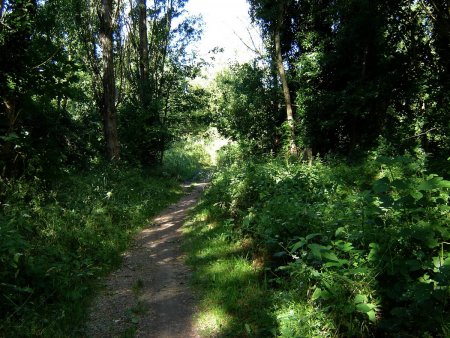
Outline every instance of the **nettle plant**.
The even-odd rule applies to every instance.
[[[378,276],[379,292],[383,297],[383,306],[390,311],[384,314],[380,326],[396,330],[417,327],[418,330],[434,333],[437,327],[446,327],[450,321],[445,316],[448,312],[448,306],[450,286],[450,243],[449,220],[450,182],[434,174],[427,174],[422,171],[410,176],[396,177],[392,168],[396,163],[392,161],[386,165],[389,174],[375,181],[370,192],[365,192],[366,217],[372,226],[372,231],[366,237],[372,242],[371,263]]]
[[[341,194],[341,198],[330,198],[329,202],[341,201],[338,209],[330,205],[323,210],[321,232],[292,238],[284,250],[292,259],[290,263],[279,268],[288,272],[304,286],[311,300],[318,303],[332,316],[338,327],[349,335],[357,335],[370,328],[396,332],[414,329],[424,333],[442,334],[441,329],[446,330],[450,321],[447,319],[450,287],[450,253],[449,210],[450,182],[434,174],[429,175],[420,169],[412,173],[409,166],[410,162],[407,158],[381,159],[381,172],[375,179],[370,189],[349,195],[350,189],[335,189],[334,194]],[[316,230],[318,225],[304,226],[306,230]],[[327,218],[326,213],[334,213],[335,219]]]

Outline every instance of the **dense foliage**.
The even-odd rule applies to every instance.
[[[209,160],[203,147],[193,141],[183,145],[175,143],[206,128],[205,91],[190,84],[189,80],[197,76],[202,61],[195,58],[195,49],[187,47],[198,39],[201,32],[200,21],[183,13],[186,0],[172,1],[147,1],[95,0],[5,0],[0,3],[0,316],[0,336],[39,336],[60,337],[74,334],[86,312],[86,307],[96,281],[120,261],[120,254],[126,247],[133,232],[146,224],[149,218],[180,195],[177,180],[192,179]],[[164,153],[172,144],[176,144],[167,153],[163,164]],[[148,51],[145,59],[141,49]]]
[[[31,174],[41,171],[49,173],[71,166],[79,168],[105,157],[117,161],[122,154],[124,160],[151,166],[162,160],[163,153],[178,132],[191,133],[205,125],[205,92],[189,83],[199,72],[202,61],[195,58],[195,48],[186,48],[198,39],[201,32],[199,20],[182,14],[185,1],[155,1],[146,11],[146,23],[150,28],[146,37],[148,56],[143,62],[140,51],[144,39],[138,28],[138,12],[142,5],[139,1],[91,1],[53,0],[47,1],[22,0],[18,1],[2,1],[0,27],[0,167],[2,177],[19,176],[27,172]],[[110,23],[103,13],[106,9],[112,11]],[[139,66],[144,62],[146,70],[144,75]],[[103,7],[110,2],[108,9]]]
[[[253,63],[233,68],[220,76],[217,82],[222,91],[219,102],[213,106],[221,126],[226,126],[226,133],[243,145],[254,144],[258,149],[273,150],[273,144],[293,136],[299,148],[312,148],[312,153],[324,155],[331,153],[356,158],[381,145],[390,145],[393,155],[420,148],[433,156],[429,164],[441,170],[450,150],[448,110],[449,87],[447,54],[450,50],[449,33],[442,28],[450,26],[448,12],[449,4],[447,0],[419,1],[371,1],[349,0],[335,1],[249,0],[253,20],[261,29],[267,48]],[[287,115],[281,112],[288,109]]]
[[[268,50],[251,64],[232,67],[217,77],[215,100],[213,107],[219,129],[237,143],[223,155],[221,168],[215,176],[199,215],[207,216],[191,225],[193,261],[200,265],[195,280],[206,300],[216,290],[206,278],[211,273],[200,261],[202,253],[194,250],[206,228],[242,245],[228,254],[240,264],[242,259],[264,262],[259,286],[249,274],[247,282],[272,300],[241,326],[233,319],[243,317],[243,311],[252,309],[251,301],[242,300],[241,309],[235,309],[226,302],[222,308],[230,318],[230,335],[254,334],[258,336],[307,337],[415,336],[426,337],[447,337],[450,331],[449,314],[449,244],[450,186],[448,164],[450,149],[449,101],[450,3],[446,0],[396,1],[344,0],[334,1],[250,0],[250,14],[262,32]],[[247,278],[241,274],[242,283],[230,288],[242,288]],[[213,244],[221,239],[214,234],[210,239]],[[196,225],[201,233],[197,236],[192,235]],[[229,258],[219,254],[227,263]],[[302,163],[307,158],[310,165]]]
[[[0,336],[46,336],[50,337],[82,334],[82,322],[87,314],[86,309],[98,278],[103,276],[121,261],[121,253],[126,249],[133,234],[149,223],[151,217],[181,195],[179,180],[192,179],[211,161],[203,145],[192,141],[187,145],[179,144],[169,151],[164,166],[153,172],[124,166],[112,167],[96,166],[85,172],[73,173],[47,180],[35,178],[32,182],[25,179],[1,181],[2,212],[0,216],[0,261],[2,268],[0,272],[0,296],[2,300],[0,308]]]
[[[249,64],[232,63],[208,88],[193,84],[206,64],[191,47],[201,36],[201,20],[184,14],[187,0],[4,0],[0,1],[0,276],[0,335],[64,336],[80,320],[93,281],[115,265],[132,232],[179,193],[174,180],[194,178],[210,160],[202,144],[190,137],[215,125],[222,135],[235,142],[222,156],[219,168],[197,219],[189,227],[190,262],[198,268],[193,280],[204,293],[216,294],[202,303],[225,313],[230,327],[209,331],[214,334],[297,337],[406,335],[449,336],[450,251],[448,157],[450,153],[450,0],[332,0],[249,0],[251,18],[262,34],[266,48]]]
[[[236,65],[217,76],[215,84],[212,90],[213,106],[215,113],[215,123],[222,135],[239,142],[241,146],[245,148],[252,153],[278,152],[281,146],[281,126],[283,119],[277,104],[277,91],[269,85],[271,77],[255,64],[253,65],[245,64],[243,65]]]
[[[365,163],[350,166],[335,160],[316,161],[313,166],[301,164],[287,164],[280,160],[239,158],[239,151],[232,150],[222,157],[222,167],[216,175],[206,195],[202,210],[208,210],[209,229],[219,228],[223,237],[231,243],[243,241],[241,251],[235,249],[235,256],[262,262],[265,269],[260,268],[261,283],[268,279],[270,289],[264,297],[271,297],[272,305],[266,304],[259,316],[275,318],[276,323],[271,327],[256,315],[247,323],[263,336],[271,336],[267,332],[274,328],[283,337],[380,336],[447,336],[450,323],[448,300],[450,274],[449,235],[449,212],[450,182],[425,170],[425,160],[409,156],[391,157],[375,154]],[[241,310],[227,307],[230,316]],[[205,252],[198,252],[194,259],[204,257]],[[241,306],[252,308],[254,304],[245,302]],[[210,281],[201,286],[203,290],[209,288]],[[235,330],[245,330],[241,323]]]

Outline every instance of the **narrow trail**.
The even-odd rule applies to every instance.
[[[189,277],[189,271],[184,262],[184,258],[179,247],[182,235],[180,229],[183,224],[188,212],[196,203],[207,183],[202,182],[184,186],[187,191],[191,186],[193,190],[153,219],[152,226],[139,233],[133,245],[125,255],[121,268],[111,274],[105,282],[106,288],[95,300],[90,311],[85,331],[87,337],[117,337],[190,338],[199,337],[191,322],[195,313],[195,301],[186,283]]]

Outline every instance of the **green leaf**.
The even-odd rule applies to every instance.
[[[376,312],[373,310],[371,310],[366,313],[367,314],[369,319],[371,322],[375,322],[376,320]]]
[[[322,258],[327,260],[335,262],[339,262],[339,259],[334,252],[327,250],[328,251],[321,252]]]
[[[305,241],[309,241],[309,240],[321,235],[320,233],[315,233],[307,235],[305,239],[307,240]]]
[[[299,248],[303,247],[307,242],[303,239],[301,239],[301,240],[295,243],[291,246],[291,250],[292,252],[296,252]]]
[[[0,136],[0,140],[1,139],[6,142],[11,142],[15,141],[19,139],[19,136],[15,133],[13,132],[5,136]]]
[[[423,194],[421,192],[417,191],[412,191],[411,193],[410,191],[410,195],[417,201],[420,200],[423,196]]]
[[[335,233],[335,237],[338,237],[345,234],[345,229],[344,227],[340,227],[336,229]]]
[[[375,305],[368,303],[360,303],[356,305],[356,307],[359,312],[366,313],[374,309],[375,307]]]
[[[442,188],[450,188],[450,181],[444,180],[442,177],[430,175],[431,179],[421,182],[418,187],[418,190],[422,190],[426,191],[431,190]]]
[[[245,328],[245,329],[247,333],[247,334],[251,335],[252,334],[252,330],[249,324],[247,323],[244,324]]]
[[[338,249],[344,252],[349,252],[353,250],[354,248],[352,244],[353,243],[341,241],[337,241],[333,243]]]
[[[328,300],[331,296],[330,292],[329,292],[326,290],[322,290],[322,289],[318,287],[318,289],[317,287],[311,297],[312,300],[314,301],[320,299]]]
[[[375,193],[383,193],[387,191],[388,191],[390,185],[389,182],[388,178],[384,177],[380,179],[376,181],[375,181],[372,188]]]
[[[362,303],[366,303],[368,299],[369,298],[365,295],[363,294],[359,294],[355,296],[354,303],[357,304]]]
[[[349,263],[349,261],[345,259],[340,259],[336,262],[327,262],[325,265],[325,267],[339,267],[339,268],[345,265],[348,265]]]
[[[450,256],[446,258],[443,263],[443,266],[450,266]]]
[[[377,257],[380,250],[380,248],[379,244],[375,243],[370,243],[369,246],[371,249],[367,257],[368,261],[374,261]]]
[[[316,258],[322,260],[322,256],[321,252],[325,247],[321,245],[314,243],[310,244],[309,243],[308,247],[311,251],[312,255]]]

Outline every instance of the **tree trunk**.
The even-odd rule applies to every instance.
[[[141,102],[144,108],[147,108],[149,104],[149,99],[148,101],[149,93],[145,92],[149,90],[148,86],[149,78],[149,52],[148,43],[147,20],[147,11],[146,0],[139,0],[139,50],[140,88]]]
[[[440,57],[440,62],[443,68],[442,74],[441,75],[442,81],[448,89],[448,82],[450,78],[450,10],[450,5],[449,1],[445,1],[439,2],[434,0],[430,0],[435,13],[434,20],[436,28],[435,29],[435,43],[437,52]]]
[[[281,46],[281,28],[283,19],[283,15],[284,9],[281,3],[279,10],[278,19],[275,25],[274,37],[275,51],[276,64],[278,73],[282,86],[286,108],[286,116],[289,129],[289,150],[292,155],[298,155],[298,151],[297,147],[295,143],[295,126],[293,109],[290,92],[287,79],[286,74],[284,67]]]
[[[100,42],[102,49],[103,73],[102,82],[103,86],[102,101],[100,106],[100,110],[103,118],[103,123],[106,146],[106,151],[107,155],[110,160],[118,160],[120,156],[120,149],[117,130],[117,126],[115,100],[115,81],[114,64],[113,41],[113,29],[112,14],[113,0],[102,0],[102,4],[99,17],[100,17]]]

